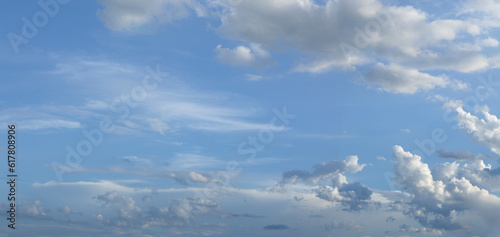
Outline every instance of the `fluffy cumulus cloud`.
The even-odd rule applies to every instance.
[[[393,149],[395,161],[394,168],[395,177],[394,180],[395,184],[411,195],[411,199],[407,204],[408,206],[403,210],[405,214],[417,220],[425,229],[413,229],[406,226],[403,229],[407,232],[431,232],[433,231],[467,229],[467,223],[460,223],[457,219],[458,214],[464,212],[475,212],[482,217],[484,221],[498,223],[500,220],[496,214],[500,209],[500,198],[481,187],[477,184],[479,177],[473,173],[480,172],[491,167],[485,165],[481,160],[466,166],[461,166],[456,163],[447,163],[436,166],[431,170],[426,163],[423,163],[420,156],[404,151],[402,147],[394,145]]]
[[[153,0],[145,2],[108,0],[99,0],[105,7],[97,13],[110,29],[121,31],[126,31],[145,25],[171,22],[177,19],[188,17],[194,12],[199,16],[216,16],[220,21],[220,25],[212,28],[222,36],[237,41],[241,45],[233,48],[226,48],[219,44],[215,49],[217,59],[228,64],[262,67],[274,65],[274,61],[271,53],[290,49],[302,56],[291,71],[300,72],[321,73],[336,69],[345,69],[354,70],[361,65],[371,69],[360,69],[365,75],[365,81],[379,85],[387,92],[402,93],[413,93],[432,89],[438,87],[448,87],[453,86],[443,74],[433,75],[433,70],[456,71],[466,73],[498,67],[498,54],[491,50],[499,46],[498,41],[487,34],[489,29],[500,26],[496,23],[498,3],[494,1],[482,1],[479,5],[477,0],[454,3],[455,13],[444,16],[435,16],[415,7],[402,5],[394,6],[385,4],[378,0],[329,0],[319,3],[313,0],[270,0],[208,1]]]
[[[378,83],[387,91],[413,93],[420,90],[427,90],[436,87],[450,86],[445,76],[433,75],[420,71],[439,69],[467,72],[471,72],[495,66],[492,57],[483,52],[483,47],[495,47],[495,40],[481,34],[489,27],[473,19],[445,19],[434,17],[423,11],[410,6],[394,6],[384,5],[380,1],[364,0],[346,1],[348,0],[326,1],[323,5],[311,0],[303,1],[295,0],[291,1],[275,0],[270,1],[258,0],[255,1],[243,1],[239,4],[230,6],[228,12],[222,16],[222,23],[218,30],[221,34],[230,38],[258,44],[268,48],[277,48],[290,47],[295,48],[309,57],[307,61],[300,63],[296,66],[295,71],[316,73],[325,72],[335,68],[347,68],[352,69],[357,65],[370,65],[374,67],[371,71],[373,81],[373,74],[392,71],[397,71],[397,76],[393,74],[389,77],[376,77]],[[385,62],[389,62],[388,66],[375,62],[381,59]],[[463,39],[473,38],[472,43]]]
[[[483,115],[482,119],[477,116],[470,113],[464,110],[463,106],[459,106],[456,108],[457,116],[457,120],[459,124],[460,128],[464,130],[476,141],[489,147],[491,151],[497,154],[500,154],[500,121],[496,115],[490,114],[488,106],[478,107],[477,112]]]

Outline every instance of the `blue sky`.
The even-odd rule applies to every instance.
[[[5,134],[9,123],[17,124],[18,217],[16,230],[7,229],[6,211],[2,212],[1,236],[325,236],[495,236],[500,222],[499,156],[500,152],[500,83],[499,22],[500,0],[432,1],[334,0],[161,0],[139,1],[100,0],[94,1],[42,0],[26,2],[2,2],[1,76],[0,123]],[[2,210],[7,210],[7,183],[0,190]],[[2,136],[1,151],[7,153],[6,136]],[[7,162],[2,165],[2,180],[6,182]]]

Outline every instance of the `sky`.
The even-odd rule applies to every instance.
[[[37,1],[5,1],[1,2],[0,79],[0,150],[2,154],[0,200],[0,237],[23,236],[308,236],[342,237],[465,236],[495,237],[500,230],[500,50],[500,0],[429,1],[347,0],[100,0],[93,1],[41,0]],[[16,201],[9,200],[8,125],[16,125]],[[16,207],[15,229],[9,228],[8,211],[13,203]]]

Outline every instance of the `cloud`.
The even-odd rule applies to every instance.
[[[239,4],[227,7],[221,14],[222,22],[218,30],[222,35],[232,39],[259,44],[280,52],[285,48],[293,48],[304,54],[307,62],[300,63],[292,70],[300,72],[322,73],[337,68],[354,69],[354,66],[368,64],[379,61],[404,67],[413,70],[443,69],[464,72],[471,72],[493,67],[492,58],[482,54],[482,47],[496,45],[492,39],[480,44],[464,47],[468,42],[464,39],[471,37],[483,40],[482,34],[489,26],[468,15],[470,19],[445,19],[434,16],[411,6],[393,6],[383,5],[381,1],[363,0],[354,0],[326,1],[320,4],[312,0],[272,1],[256,0],[254,1],[243,1]],[[488,8],[491,13],[496,12]],[[442,77],[429,75],[429,77]]]
[[[19,209],[19,214],[26,217],[30,218],[39,219],[51,219],[47,214],[47,210],[43,207],[43,203],[38,200],[36,200],[32,203],[26,202],[22,202]]]
[[[460,127],[476,141],[489,147],[491,151],[497,154],[500,154],[500,120],[494,115],[489,113],[489,109],[487,106],[479,107],[477,111],[483,115],[484,119],[480,119],[480,118],[470,113],[465,111],[461,105],[455,108],[457,113],[456,117]]]
[[[272,225],[267,225],[263,227],[263,229],[270,230],[285,230],[290,229],[287,225],[281,224],[270,224]]]
[[[116,31],[128,31],[141,26],[153,23],[160,24],[170,23],[177,20],[189,17],[193,10],[199,16],[203,16],[207,14],[204,6],[197,1],[193,0],[151,0],[138,2],[131,0],[98,0],[104,7],[104,9],[99,9],[96,14],[105,22],[107,27]]]
[[[20,121],[19,124],[21,129],[33,130],[48,129],[64,129],[62,128],[73,129],[80,128],[83,126],[78,122],[74,121],[70,121],[59,119],[50,119],[46,120],[28,120]]]
[[[189,17],[194,11],[199,17],[211,14],[219,18],[221,23],[214,30],[223,37],[240,42],[240,45],[233,48],[225,48],[219,44],[215,49],[217,59],[224,63],[257,67],[274,66],[272,53],[293,50],[302,57],[291,70],[297,72],[323,73],[335,69],[356,70],[357,66],[367,65],[373,68],[369,70],[361,69],[362,74],[366,74],[364,82],[381,86],[385,91],[393,93],[413,93],[441,87],[463,88],[465,84],[454,81],[450,82],[445,75],[433,75],[425,70],[442,70],[468,73],[498,67],[498,55],[485,51],[485,47],[498,48],[498,41],[487,34],[489,29],[500,25],[494,21],[498,3],[491,1],[479,4],[474,0],[457,5],[454,18],[437,16],[411,6],[391,6],[377,0],[328,0],[322,3],[312,0],[284,0],[222,1],[201,2],[193,0],[152,0],[145,3],[138,3],[131,1],[99,0],[106,7],[98,11],[99,17],[104,20],[109,28],[119,31],[129,31],[142,25],[162,24]]]
[[[302,180],[306,183],[313,184],[317,184],[320,180],[333,179],[340,183],[344,183],[345,178],[344,173],[349,172],[355,173],[361,171],[367,164],[358,164],[358,156],[347,156],[344,161],[339,161],[333,160],[329,162],[325,163],[320,163],[314,166],[313,167],[313,172],[309,172],[304,170],[293,170],[284,172],[282,180],[279,182],[282,184],[295,184],[298,180]]]
[[[371,202],[372,192],[367,188],[362,185],[358,182],[348,184],[344,184],[339,187],[335,186],[332,187],[327,185],[315,190],[316,194],[318,198],[332,202],[340,202],[342,205],[348,207],[342,210],[351,212],[365,210]]]
[[[493,38],[489,37],[480,41],[480,45],[486,47],[497,47],[499,44],[498,40],[497,40]]]
[[[63,206],[65,207],[58,208],[58,211],[62,213],[67,214],[71,213],[71,208],[67,207],[69,206]]]
[[[97,195],[96,199],[104,204],[102,205],[109,205],[114,207],[118,209],[118,216],[119,221],[112,223],[108,220],[107,224],[108,223],[113,224],[118,226],[123,225],[131,226],[135,222],[134,217],[138,216],[141,211],[141,209],[135,205],[135,200],[130,197],[124,195],[120,195],[115,191],[111,191],[101,195]]]
[[[348,231],[352,231],[358,233],[358,234],[363,232],[364,230],[364,229],[360,224],[353,222],[347,222],[336,220],[333,223],[325,225],[325,229],[329,231],[336,229],[340,229]]]
[[[469,161],[482,160],[483,158],[481,155],[477,156],[473,154],[469,151],[449,151],[441,149],[440,148],[437,152],[438,156],[442,158],[449,158],[454,159],[460,161]]]
[[[476,183],[471,174],[475,172],[481,172],[486,168],[482,162],[465,166],[461,169],[456,163],[447,163],[437,166],[431,171],[426,163],[423,163],[420,156],[404,151],[402,147],[398,146],[393,146],[395,160],[394,171],[395,176],[394,181],[396,185],[411,195],[411,199],[404,211],[405,214],[412,217],[416,220],[429,231],[436,230],[453,230],[465,228],[464,223],[457,222],[457,216],[459,212],[475,211],[485,220],[489,222],[499,222],[498,218],[493,216],[500,208],[500,198],[490,193],[486,189],[473,185]],[[470,170],[469,175],[458,175],[460,170]]]
[[[17,128],[27,130],[43,130],[52,132],[67,129],[79,129],[84,127],[80,121],[77,121],[77,118],[69,115],[75,113],[74,109],[63,106],[63,108],[48,106],[37,106],[33,107],[28,107],[2,110],[0,113],[3,114],[0,118],[0,124],[6,124],[16,120]],[[90,115],[88,114],[79,113],[80,117],[87,117]]]
[[[343,175],[347,172],[356,173],[362,170],[367,164],[358,164],[358,156],[348,156],[342,161],[338,161],[334,160],[327,163],[320,163],[313,166],[313,172],[302,170],[298,170],[284,171],[282,180],[276,186],[270,189],[270,190],[278,192],[284,192],[285,185],[295,184],[301,179],[306,185],[316,185],[321,182],[325,181],[329,184],[318,187],[313,190],[316,196],[321,199],[331,202],[338,202],[347,207],[344,211],[359,211],[367,208],[371,201],[371,196],[373,192],[358,182],[352,183],[348,183],[347,178]],[[301,199],[295,198],[295,200],[303,200]]]
[[[255,218],[263,218],[266,216],[253,214],[247,213],[243,213],[245,214],[232,214],[233,217],[240,217]]]
[[[385,65],[381,63],[378,63],[369,70],[362,79],[369,84],[374,84],[379,86],[384,90],[388,92],[408,94],[413,94],[419,91],[425,91],[433,89],[436,87],[445,87],[450,83],[448,78],[444,75],[438,76],[432,76],[428,74],[420,72],[416,69],[406,68],[395,64]]]
[[[200,198],[194,199],[190,198],[182,199],[172,199],[168,207],[164,207],[148,206],[148,208],[141,208],[136,205],[136,201],[131,197],[113,191],[109,191],[104,194],[95,197],[98,202],[103,203],[103,210],[108,209],[114,210],[115,214],[109,214],[109,217],[102,214],[94,215],[94,218],[103,224],[120,227],[135,227],[148,228],[152,226],[193,226],[197,216],[212,214],[220,212],[217,202]]]
[[[47,117],[53,119],[56,115],[69,121],[78,119],[81,124],[85,123],[85,119],[111,119],[116,127],[114,133],[121,134],[138,134],[148,132],[155,132],[163,135],[185,129],[218,132],[230,132],[269,129],[279,132],[288,128],[272,126],[264,122],[255,122],[251,120],[261,109],[257,106],[247,102],[242,102],[248,99],[233,93],[228,93],[221,91],[206,91],[196,90],[179,79],[169,75],[159,67],[152,69],[154,74],[160,75],[163,79],[156,89],[146,90],[145,99],[140,101],[132,101],[132,88],[141,88],[145,76],[151,77],[151,69],[142,68],[135,65],[99,59],[77,58],[61,60],[54,69],[45,73],[57,76],[66,83],[71,83],[73,92],[84,93],[93,99],[91,100],[85,99],[80,106],[69,106],[62,104],[52,107],[46,106],[25,111],[19,111],[19,113],[33,113],[32,110],[39,111]]]
[[[251,44],[250,48],[243,46],[239,46],[233,49],[226,48],[222,48],[222,46],[218,45],[215,50],[217,54],[217,58],[219,61],[234,65],[239,65],[259,67],[268,67],[274,65],[274,61],[268,52],[261,47],[260,45],[256,44]],[[255,79],[255,77],[251,77],[251,78]]]
[[[401,232],[416,233],[422,234],[439,236],[442,235],[442,231],[434,229],[428,229],[424,227],[422,228],[411,227],[411,226],[404,224],[399,227]]]
[[[410,129],[407,128],[399,130],[404,133],[409,133],[412,131]]]
[[[489,27],[499,27],[498,19],[500,18],[497,13],[500,11],[500,2],[493,0],[468,0],[463,3],[460,13],[465,14],[469,13],[476,14],[481,17],[480,19],[482,24]]]
[[[245,74],[244,76],[246,80],[251,81],[259,81],[263,80],[263,76],[251,74]]]

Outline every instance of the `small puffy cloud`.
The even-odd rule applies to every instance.
[[[399,130],[404,133],[409,133],[412,131],[410,129],[407,128]]]
[[[208,181],[208,179],[202,175],[194,172],[189,172],[188,175],[192,181],[196,182],[207,183]]]
[[[215,182],[215,178],[211,177],[216,175],[214,174],[209,173],[203,174],[197,172],[189,171],[191,172],[186,172],[180,171],[182,172],[170,172],[167,174],[159,174],[159,176],[164,177],[166,177],[172,179],[177,182],[184,185],[188,185],[191,183],[204,183]]]
[[[439,87],[445,87],[450,83],[448,77],[443,75],[439,76],[432,76],[428,74],[417,71],[419,70],[404,67],[396,64],[385,65],[381,63],[378,63],[369,70],[362,79],[369,84],[373,84],[381,87],[384,91],[388,92],[408,94],[413,94],[419,91],[425,91]]]
[[[252,81],[259,81],[263,80],[263,77],[259,75],[250,74],[246,74],[244,75],[245,79],[245,80]]]
[[[232,49],[224,48],[220,45],[217,46],[215,50],[217,54],[217,59],[222,62],[234,65],[239,65],[259,67],[264,67],[271,66],[275,63],[270,54],[259,45],[257,44],[251,44],[250,48],[243,46],[238,46]]]
[[[58,211],[62,213],[67,214],[71,213],[71,209],[67,206],[65,206],[63,207],[58,209]]]

